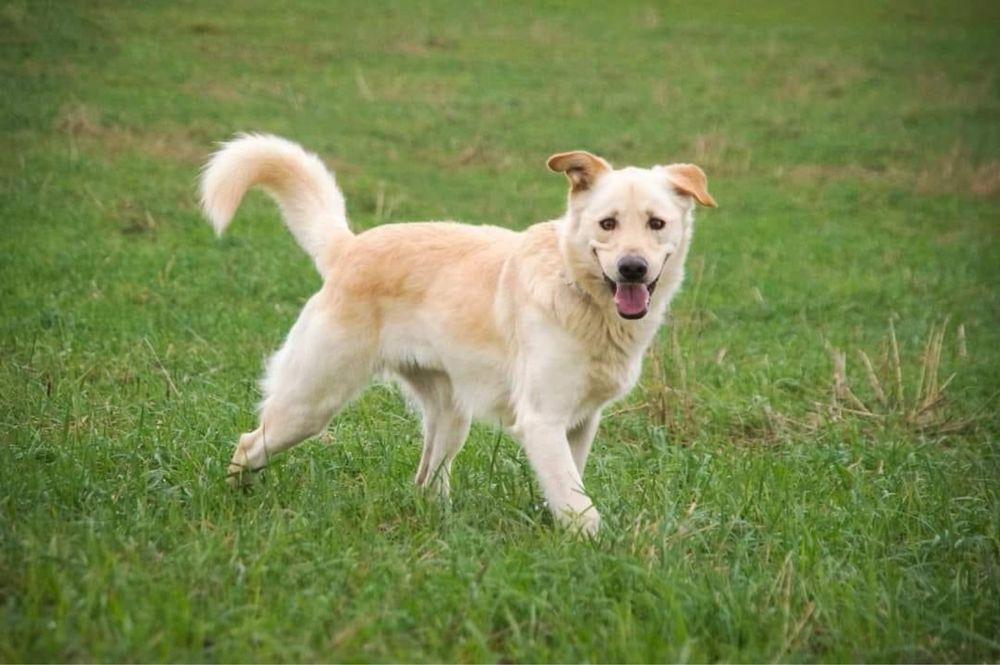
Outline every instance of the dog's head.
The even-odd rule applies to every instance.
[[[715,207],[716,203],[707,190],[707,179],[700,167],[690,164],[674,164],[643,169],[632,167],[616,170],[605,160],[585,151],[574,151],[554,155],[546,162],[551,170],[565,173],[570,181],[569,205],[563,225],[561,242],[573,265],[576,279],[585,278],[591,283],[603,281],[612,297],[619,316],[626,319],[641,319],[649,310],[652,296],[662,275],[668,273],[679,282],[681,266],[690,236],[694,204]]]

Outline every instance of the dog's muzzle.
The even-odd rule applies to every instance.
[[[648,263],[644,257],[632,255],[625,256],[618,260],[617,269],[620,277],[617,281],[608,276],[604,271],[595,249],[594,256],[597,261],[603,277],[610,290],[614,300],[618,314],[625,319],[634,320],[641,319],[647,314],[652,295],[657,285],[660,275],[648,282],[644,281],[648,277],[649,269]]]
[[[649,270],[648,262],[641,256],[629,255],[619,259],[617,266],[620,277],[618,281],[612,280],[605,274],[603,275],[611,290],[618,314],[623,318],[633,320],[643,318],[648,311],[651,298],[659,276],[650,282],[646,282]]]

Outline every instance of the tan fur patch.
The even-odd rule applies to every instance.
[[[445,223],[411,223],[378,227],[356,237],[350,243],[350,251],[343,252],[334,263],[327,282],[331,297],[337,300],[343,322],[371,322],[373,316],[381,321],[385,307],[433,311],[451,330],[471,343],[497,345],[502,344],[502,337],[493,323],[491,286],[498,282],[501,269],[517,236],[513,232],[491,227],[476,227]]]
[[[717,207],[715,200],[707,191],[707,177],[701,168],[693,164],[673,164],[666,167],[671,181],[679,193],[692,196],[699,204],[709,207]]]
[[[589,189],[600,175],[605,172],[611,170],[611,165],[604,159],[585,151],[571,151],[552,155],[547,161],[547,165],[550,170],[565,173],[569,179],[572,193]]]

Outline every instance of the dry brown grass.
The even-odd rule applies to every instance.
[[[196,165],[202,163],[212,149],[212,143],[195,135],[191,130],[172,127],[152,127],[136,128],[107,121],[96,107],[79,103],[69,103],[62,108],[55,121],[55,129],[69,140],[71,149],[75,152],[81,150],[91,153],[115,156],[126,154],[133,154]]]
[[[976,161],[966,146],[957,144],[948,152],[938,156],[923,166],[917,169],[891,164],[884,168],[876,169],[857,164],[801,164],[779,169],[775,172],[776,176],[795,185],[821,185],[829,182],[852,181],[872,185],[905,188],[919,194],[963,194],[986,198],[994,198],[1000,194],[1000,160]]]
[[[953,413],[947,391],[958,373],[954,370],[942,379],[945,344],[948,320],[932,325],[927,334],[916,362],[907,363],[901,353],[893,321],[890,318],[887,335],[874,362],[864,350],[857,349],[855,353],[867,388],[863,396],[859,396],[848,373],[848,353],[828,344],[832,365],[830,397],[826,404],[817,404],[817,410],[830,422],[839,423],[853,416],[878,423],[901,425],[907,428],[937,434],[947,434],[963,430],[973,424],[975,416],[960,417]],[[955,355],[961,358],[967,354],[964,326],[959,325],[956,332]]]
[[[957,144],[948,153],[942,155],[929,166],[917,175],[915,187],[921,193],[937,194],[963,192],[982,197],[992,198],[1000,194],[1000,160],[991,160],[983,162],[975,162],[969,149],[965,145]]]
[[[690,435],[698,425],[695,397],[689,386],[689,364],[682,352],[679,337],[679,326],[673,324],[670,328],[670,340],[669,349],[664,349],[662,345],[655,345],[651,348],[648,359],[650,370],[649,376],[643,386],[641,408],[646,411],[653,423],[667,428],[670,432],[681,435]]]
[[[688,148],[683,152],[686,161],[690,161],[699,165],[714,177],[739,175],[749,173],[752,167],[752,152],[748,146],[738,141],[733,140],[720,133],[707,133],[697,135],[692,139]]]
[[[929,106],[950,109],[964,109],[988,103],[992,100],[997,75],[995,69],[984,62],[977,75],[970,80],[955,80],[945,69],[928,66],[917,72],[913,80],[912,94],[922,108]]]
[[[958,408],[949,391],[957,374],[957,369],[945,370],[968,355],[964,324],[955,326],[953,343],[947,344],[949,326],[947,320],[931,326],[917,354],[901,349],[892,320],[877,353],[871,355],[863,349],[855,349],[851,354],[826,343],[832,369],[829,381],[829,399],[776,406],[762,397],[747,398],[744,407],[731,413],[727,427],[729,439],[736,444],[775,444],[845,426],[882,429],[898,428],[930,435],[946,435],[966,430],[978,420],[979,413],[971,414]],[[697,366],[682,351],[682,343],[694,321],[675,321],[671,323],[669,344],[652,346],[647,357],[647,370],[634,402],[607,415],[613,416],[640,410],[652,424],[665,428],[679,441],[693,440],[710,421],[697,379]],[[722,366],[728,354],[728,349],[721,347],[710,362]],[[849,366],[848,358],[856,358],[856,364]],[[822,380],[817,376],[818,386],[822,390]]]
[[[852,86],[865,82],[873,76],[873,72],[861,63],[838,57],[814,57],[801,59],[784,78],[779,88],[782,97],[799,104],[813,103],[825,98],[846,96],[851,90]]]
[[[448,112],[454,107],[459,99],[458,84],[446,78],[422,78],[411,76],[404,76],[367,69],[359,66],[354,69],[354,80],[358,96],[367,103],[397,103],[428,107],[441,112]]]
[[[821,184],[833,181],[847,181],[852,180],[861,182],[876,183],[883,185],[904,185],[907,180],[907,174],[901,171],[892,169],[877,170],[857,164],[799,164],[777,171],[778,178],[786,179],[795,185]]]

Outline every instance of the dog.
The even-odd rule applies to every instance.
[[[320,159],[296,144],[276,136],[251,134],[223,143],[201,172],[201,203],[204,211],[219,236],[226,230],[246,191],[259,185],[276,200],[286,225],[325,281],[321,289],[309,299],[280,349],[266,363],[258,428],[240,436],[229,470],[230,483],[243,484],[274,455],[316,434],[378,374],[395,379],[423,415],[423,447],[415,483],[448,496],[451,462],[466,441],[472,417],[499,424],[519,439],[556,521],[586,534],[597,533],[601,520],[581,480],[604,406],[626,394],[639,380],[642,356],[664,321],[669,304],[681,285],[692,235],[694,204],[715,207],[703,169],[691,164],[615,169],[605,160],[586,151],[559,152],[547,160],[548,169],[568,176],[568,205],[562,217],[517,232],[499,227],[430,222],[383,225],[356,235],[349,228],[344,195]]]

